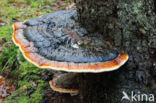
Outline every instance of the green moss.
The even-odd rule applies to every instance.
[[[49,85],[44,81],[40,80],[39,79],[38,84],[39,85],[35,86],[28,82],[27,83],[23,83],[25,81],[20,81],[20,83],[26,84],[24,86],[20,88],[14,93],[5,100],[5,103],[39,103],[39,102],[42,98],[42,94],[43,96],[42,92],[45,87],[45,86]],[[31,90],[32,90],[32,93],[28,92]]]
[[[45,81],[39,80],[38,83],[39,83],[37,88],[35,92],[33,94],[32,93],[30,97],[33,98],[32,101],[32,103],[40,103],[38,102],[42,99],[43,93],[42,95],[43,91],[42,93],[44,87],[49,84],[44,82]]]
[[[10,25],[6,25],[1,27],[0,28],[0,37],[4,37],[8,42],[10,40],[12,35],[9,34],[12,34],[13,30],[12,32],[12,27]]]
[[[48,85],[49,84],[42,80],[38,74],[39,73],[44,75],[45,71],[38,68],[32,64],[26,61],[22,55],[19,51],[20,50],[14,49],[16,48],[15,45],[11,45],[10,48],[7,49],[3,51],[2,55],[0,55],[0,70],[2,73],[10,71],[10,76],[19,76],[14,81],[18,88],[16,92],[14,93],[9,97],[5,100],[5,103],[39,103],[39,102],[42,98],[42,91],[44,87]],[[32,89],[35,91],[31,94],[29,94],[29,90],[33,90]],[[32,83],[34,83],[38,86],[36,86]],[[16,58],[20,59],[19,60],[19,61],[16,59]],[[16,61],[16,63],[15,64],[15,59]]]
[[[12,67],[16,66],[14,64],[16,60],[17,49],[14,48],[16,48],[15,45],[10,45],[9,47],[4,50],[0,56],[0,72],[5,71],[6,69],[10,69],[10,70],[15,68]]]
[[[47,83],[40,78],[41,75],[37,75],[39,74],[37,73],[45,75],[44,74],[46,70],[42,70],[38,68],[32,64],[26,61],[23,56],[21,52],[14,46],[16,45],[11,45],[5,50],[4,50],[0,56],[0,70],[3,75],[4,72],[8,72],[8,69],[10,73],[9,76],[11,76],[16,77],[16,81],[15,79],[14,82],[18,88],[16,92],[14,93],[4,101],[7,103],[38,103],[42,98],[42,91],[44,87],[48,85],[48,83]],[[32,89],[35,91],[31,94],[29,94],[29,90],[33,90]],[[36,86],[32,83],[34,83],[38,86]]]
[[[39,102],[42,98],[42,92],[43,88],[48,86],[49,84],[41,79],[41,77],[45,75],[45,71],[47,71],[48,70],[43,70],[38,68],[34,65],[28,62],[23,56],[19,49],[13,44],[9,44],[6,42],[12,42],[12,37],[13,31],[12,26],[15,22],[19,21],[23,21],[27,19],[35,18],[35,17],[43,15],[53,11],[53,6],[56,0],[4,0],[0,1],[0,20],[6,21],[8,23],[0,28],[0,38],[5,38],[5,39],[2,44],[0,40],[0,75],[2,75],[6,77],[7,78],[11,78],[13,83],[16,87],[16,91],[12,95],[5,99],[5,103],[39,103]],[[72,0],[65,0],[66,2],[70,2]],[[28,91],[32,91],[33,90],[32,94]],[[49,8],[47,10],[46,6],[47,7]],[[36,85],[33,84],[35,83]]]
[[[13,94],[9,97],[8,98],[8,99],[3,102],[5,103],[30,103],[29,97],[25,95],[27,94],[19,91],[15,91],[17,92]]]

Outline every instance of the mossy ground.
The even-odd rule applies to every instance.
[[[2,75],[10,81],[10,83],[14,85],[16,89],[15,93],[12,94],[12,95],[5,99],[5,103],[39,103],[39,102],[42,98],[43,94],[42,92],[45,87],[49,86],[48,81],[46,81],[42,78],[46,75],[47,71],[48,70],[42,70],[30,63],[25,60],[18,48],[13,44],[12,39],[12,35],[13,31],[12,26],[15,22],[22,21],[46,14],[50,12],[53,12],[55,8],[55,4],[56,0],[0,0],[0,20],[2,20],[6,22],[6,24],[5,25],[0,27],[0,75]],[[66,5],[62,5],[64,6],[59,7],[59,9],[64,9]],[[66,4],[72,0],[64,0]],[[58,0],[56,1],[60,1],[62,0]]]

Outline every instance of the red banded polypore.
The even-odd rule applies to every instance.
[[[82,28],[77,29],[77,27],[73,27],[78,24],[70,18],[76,13],[75,11],[61,11],[56,13],[37,18],[29,21],[22,22],[18,22],[13,25],[14,32],[13,33],[13,40],[16,45],[20,48],[20,50],[26,59],[38,67],[41,68],[56,70],[69,72],[86,73],[95,73],[112,71],[116,70],[122,66],[128,59],[128,54],[124,53],[116,53],[116,51],[109,47],[105,45],[104,41],[103,39],[90,34],[92,36],[85,36],[86,33],[84,29]],[[79,90],[77,89],[69,89],[61,87],[58,85],[56,85],[56,81],[59,80],[60,76],[56,76],[50,83],[51,87],[56,91],[62,92],[65,93],[77,92]],[[68,27],[72,27],[67,29],[66,28],[66,24],[72,24]],[[59,15],[65,15],[63,16],[57,16]],[[75,47],[76,44],[76,49]]]
[[[32,42],[30,42],[24,37],[23,32],[24,27],[25,27],[22,22],[18,22],[13,25],[14,31],[13,36],[13,40],[15,44],[19,46],[20,49],[24,56],[27,60],[35,65],[40,68],[49,68],[49,69],[65,71],[70,72],[89,72],[96,73],[101,72],[112,71],[117,69],[123,65],[128,59],[128,55],[125,53],[120,54],[114,59],[109,61],[101,62],[95,62],[83,63],[65,62],[61,62],[52,60],[48,60],[48,59],[42,56],[37,53],[37,48],[35,48]]]
[[[52,79],[49,83],[51,88],[55,91],[62,93],[70,93],[71,95],[78,94],[79,90],[78,87],[73,88],[75,87],[72,85],[79,86],[75,83],[77,83],[76,80],[77,82],[76,78],[77,80],[76,76],[77,78],[77,74],[73,73],[64,73],[66,74],[62,74],[54,77],[53,80]]]

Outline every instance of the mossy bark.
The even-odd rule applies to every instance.
[[[114,47],[121,51],[128,53],[129,59],[127,63],[117,71],[110,72],[97,74],[83,74],[79,80],[80,84],[82,103],[125,103],[129,101],[121,101],[122,95],[123,97],[122,91],[126,92],[130,95],[132,91],[143,93],[151,93],[156,94],[156,1],[154,0],[75,0],[77,8],[80,23],[87,28],[88,32],[98,32],[103,34],[105,40]]]

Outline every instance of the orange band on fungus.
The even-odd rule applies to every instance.
[[[104,62],[82,63],[62,62],[55,61],[49,60],[42,56],[38,54],[37,54],[36,50],[38,49],[33,46],[33,43],[31,43],[27,40],[26,39],[23,34],[23,28],[25,27],[22,22],[13,24],[14,31],[13,36],[13,40],[16,45],[18,45],[24,56],[27,60],[35,65],[40,68],[47,68],[55,70],[59,70],[71,72],[91,72],[95,73],[99,72],[112,71],[117,69],[123,65],[128,59],[128,54],[124,53],[121,54],[113,60],[108,61]]]
[[[56,83],[55,83],[60,76],[55,76],[57,77],[53,78],[53,80],[49,81],[50,87],[55,91],[62,93],[72,93],[76,94],[80,91],[77,89],[68,89],[61,87],[57,86]]]

